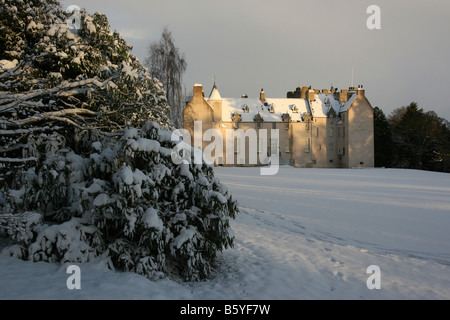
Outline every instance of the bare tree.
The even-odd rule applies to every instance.
[[[161,40],[151,43],[148,49],[148,56],[144,64],[147,66],[152,77],[159,79],[163,85],[167,97],[168,103],[171,107],[170,118],[172,125],[178,127],[182,126],[182,113],[184,105],[184,100],[182,78],[187,66],[184,54],[180,53],[180,50],[175,46],[173,36],[166,26],[162,31]]]

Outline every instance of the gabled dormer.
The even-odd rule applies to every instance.
[[[235,128],[239,128],[239,123],[242,122],[242,118],[240,114],[236,112],[232,115],[231,121],[232,120],[234,127]]]

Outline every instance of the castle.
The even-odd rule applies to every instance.
[[[220,156],[215,159],[215,165],[237,165],[244,166],[265,164],[259,160],[257,163],[249,162],[249,143],[258,143],[257,151],[271,157],[277,149],[279,157],[279,164],[312,168],[341,168],[374,167],[374,142],[373,109],[365,94],[363,86],[353,87],[339,91],[333,88],[321,90],[298,86],[295,91],[287,92],[287,98],[267,98],[262,88],[259,99],[250,99],[246,94],[238,98],[222,98],[215,83],[208,98],[205,93],[202,84],[194,84],[193,96],[189,97],[183,112],[184,127],[194,137],[194,121],[201,121],[202,134],[209,129],[215,129],[225,137],[225,131],[241,129],[245,132],[252,128],[258,135],[258,142],[245,139],[245,148],[240,148],[238,142],[233,146],[235,159]],[[266,144],[260,144],[259,135],[267,132]],[[278,129],[278,142],[270,135],[272,129]],[[225,151],[227,141],[224,137],[220,144]],[[203,150],[209,142],[202,142]]]

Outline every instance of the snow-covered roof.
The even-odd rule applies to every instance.
[[[320,94],[314,94],[315,100],[310,102],[310,107],[313,117],[326,117],[331,107],[335,112],[338,115],[341,110],[341,105],[340,100],[335,98],[333,94],[318,93]]]
[[[262,103],[260,99],[244,98],[222,98],[222,117],[223,121],[230,121],[236,112],[240,114],[243,122],[249,122],[254,121],[254,117],[259,114],[265,122],[282,122],[282,114],[289,114],[291,118],[291,121],[297,122],[298,121],[302,121],[302,117],[308,112],[307,100],[303,99],[279,98],[267,98],[265,103]]]
[[[327,117],[330,109],[333,109],[336,115],[348,110],[357,97],[357,92],[350,91],[351,97],[342,105],[340,99],[336,97],[333,93],[314,93],[314,100],[309,101],[308,99],[298,98],[266,98],[264,104],[260,99],[254,98],[222,98],[215,83],[208,98],[204,97],[206,102],[211,101],[218,100],[222,101],[222,121],[232,121],[233,116],[237,113],[240,115],[242,122],[253,122],[258,114],[265,122],[283,122],[284,115],[288,114],[292,122],[302,122],[305,115],[309,114],[313,117]],[[193,97],[188,97],[186,102],[190,101]],[[202,86],[200,83],[193,86]],[[309,92],[315,92],[312,88]]]
[[[221,100],[222,98],[215,84],[214,85],[214,86],[212,90],[208,100]]]
[[[353,93],[351,97],[347,100],[341,108],[340,110],[341,112],[346,111],[348,110],[353,103],[357,97],[357,93],[355,93],[357,92]]]

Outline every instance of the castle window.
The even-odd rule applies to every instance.
[[[316,130],[316,137],[319,137],[319,127],[317,127]]]
[[[282,115],[282,120],[285,124],[285,129],[288,130],[289,128],[291,119],[289,114],[287,113],[286,113]]]
[[[240,142],[238,138],[239,137],[234,137],[234,150],[237,155],[240,151]]]
[[[334,118],[336,117],[336,113],[335,113],[334,109],[330,108],[330,109],[327,115],[329,120],[329,123],[332,124],[334,123]]]
[[[328,133],[329,137],[333,137],[334,135],[334,128],[330,128],[332,127],[328,128]]]
[[[259,137],[258,140],[258,153],[262,153],[264,148],[264,139],[261,137]]]
[[[312,117],[308,114],[306,114],[303,118],[303,120],[306,124],[306,130],[309,130],[310,126],[310,122],[314,121],[313,120]]]
[[[243,112],[246,113],[250,112],[249,111],[249,108],[247,104],[245,104],[243,108]]]
[[[276,124],[274,121],[272,124],[272,129],[276,129]]]
[[[311,140],[310,138],[306,138],[305,142],[305,146],[304,151],[305,153],[309,153],[310,152],[311,144]]]
[[[291,143],[290,144],[290,139],[287,139],[285,142],[285,151],[286,153],[290,153],[291,149],[290,145]]]
[[[329,150],[332,151],[334,150],[334,146],[333,143],[329,143]]]
[[[272,140],[274,141],[271,141],[271,155],[277,155],[278,151],[278,145],[276,140]]]

